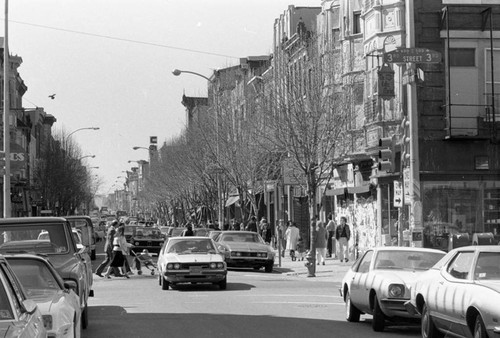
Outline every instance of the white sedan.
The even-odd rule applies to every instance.
[[[208,237],[171,237],[163,246],[159,254],[158,260],[159,282],[163,290],[168,290],[170,285],[175,285],[181,283],[210,283],[218,285],[222,290],[226,289],[227,281],[227,267],[222,254],[217,249],[212,239]]]
[[[373,314],[372,325],[373,331],[384,331],[386,320],[397,321],[417,320],[421,318],[416,314],[409,314],[405,307],[405,302],[410,299],[410,285],[419,275],[430,268],[446,254],[442,251],[431,249],[404,247],[381,247],[367,250],[361,258],[357,260],[343,278],[340,290],[341,295],[346,303],[346,320],[352,322],[358,322],[362,313]]]
[[[422,314],[421,331],[423,337],[427,338],[447,336],[487,338],[500,337],[500,245],[486,246],[479,245],[462,247],[452,250],[437,264],[418,279],[412,289],[411,301],[406,304],[410,313],[416,311]]]
[[[6,255],[7,260],[27,293],[27,297],[37,303],[43,318],[44,326],[47,331],[49,337],[70,337],[79,338],[81,335],[81,311],[79,298],[77,294],[66,285],[51,264],[42,257],[36,255],[24,254],[18,255]]]

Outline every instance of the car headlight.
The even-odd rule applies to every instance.
[[[139,242],[135,242],[134,244],[135,246],[139,246],[140,243]]]
[[[401,284],[390,284],[389,287],[388,294],[389,292],[389,297],[394,298],[400,298],[404,297],[405,291],[405,286]]]
[[[43,322],[44,324],[44,328],[47,330],[52,330],[53,324],[53,320],[51,315],[42,315]]]
[[[167,269],[170,270],[179,270],[181,267],[182,266],[178,263],[168,263],[167,265]]]

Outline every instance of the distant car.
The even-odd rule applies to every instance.
[[[206,228],[193,228],[194,235],[197,236],[208,237],[209,234],[212,229]]]
[[[263,267],[265,268],[265,272],[269,273],[273,271],[274,261],[275,256],[274,251],[262,238],[259,234],[249,231],[223,231],[217,239],[217,244],[218,248],[224,255],[228,267],[242,267],[253,268],[257,270]]]
[[[405,307],[405,302],[410,299],[410,288],[414,279],[430,268],[446,254],[442,251],[433,249],[406,247],[380,247],[366,251],[361,258],[357,260],[344,276],[339,291],[346,304],[346,320],[352,322],[358,322],[362,313],[373,314],[372,325],[373,331],[384,331],[386,320],[397,321],[411,321],[418,322],[421,318],[416,314],[409,314]]]
[[[208,235],[208,237],[212,238],[215,241],[217,241],[218,236],[223,232],[220,230],[211,230]]]
[[[140,252],[146,248],[150,253],[159,253],[162,247],[165,240],[164,237],[159,229],[150,227],[135,227],[132,234],[129,242],[134,246],[131,249],[132,252]]]
[[[72,337],[79,338],[81,335],[81,310],[78,296],[74,291],[70,289],[70,285],[65,284],[57,272],[47,260],[40,256],[27,254],[19,255],[7,255],[6,258],[25,290],[28,298],[36,302],[42,314],[44,325],[49,337]]]
[[[420,276],[416,281],[411,293],[411,301],[407,302],[407,308],[412,314],[415,310],[422,315],[421,328],[422,336],[427,338],[447,336],[489,338],[500,337],[500,248],[497,244],[492,246],[468,246],[454,249],[428,271]]]
[[[198,237],[191,236],[187,237],[172,237],[165,243],[159,255],[158,260],[159,283],[163,290],[168,290],[170,285],[175,285],[181,283],[210,283],[218,285],[222,290],[226,289],[227,283],[227,267],[223,257],[217,249],[213,240],[207,237]]]
[[[36,303],[27,297],[24,289],[4,257],[0,255],[0,337],[5,338],[45,338],[47,335],[41,313]]]
[[[87,248],[78,249],[72,234],[72,228],[70,224],[65,218],[55,217],[20,217],[18,218],[6,218],[0,219],[0,233],[4,234],[0,238],[0,254],[6,254],[33,253],[45,255],[65,282],[69,284],[79,296],[82,316],[81,324],[83,329],[87,328],[88,322],[88,297],[93,296],[92,283],[93,285],[92,267],[90,258]],[[48,232],[48,239],[39,240],[38,237],[43,232]]]
[[[126,239],[126,241],[130,243],[133,236],[135,229],[139,226],[135,225],[125,225],[124,231],[124,235]]]

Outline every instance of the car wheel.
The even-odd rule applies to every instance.
[[[384,330],[385,324],[385,316],[381,309],[376,295],[374,297],[374,305],[373,314],[372,325],[372,329],[377,332],[381,332]]]
[[[345,301],[346,307],[346,320],[349,322],[359,322],[361,312],[352,304],[349,291],[346,291],[346,297]]]
[[[488,337],[484,323],[480,315],[477,315],[475,323],[474,332],[474,338],[488,338]]]
[[[227,278],[226,276],[223,280],[218,283],[220,289],[222,290],[226,290],[227,286]]]
[[[265,267],[265,272],[268,273],[272,273],[273,271],[274,262],[272,262],[268,263]]]
[[[88,306],[86,303],[85,306],[81,314],[81,324],[83,329],[86,329],[88,325]]]
[[[422,311],[421,322],[421,332],[422,338],[436,338],[444,336],[439,332],[434,323],[430,315],[426,304],[424,303]]]
[[[161,286],[162,290],[168,290],[169,288],[169,282],[167,281],[162,277],[161,278]]]

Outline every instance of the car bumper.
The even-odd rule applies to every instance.
[[[140,252],[144,250],[144,249],[148,250],[148,252],[152,253],[156,253],[158,254],[161,250],[161,246],[155,246],[139,245],[135,246],[135,244],[133,248],[131,248],[131,251],[136,252]]]
[[[413,312],[409,312],[406,303],[410,300],[406,299],[380,299],[380,307],[386,316],[391,317],[399,317],[412,319],[416,319],[420,318],[420,314],[417,311]]]
[[[188,270],[181,270],[179,271],[168,271],[164,273],[164,277],[168,282],[173,283],[200,282],[198,283],[216,283],[221,281],[225,279],[228,271],[224,270],[203,271],[201,272],[193,273]]]
[[[265,259],[245,258],[227,257],[226,256],[225,261],[228,266],[235,267],[263,267],[272,264],[274,265],[274,260]]]

